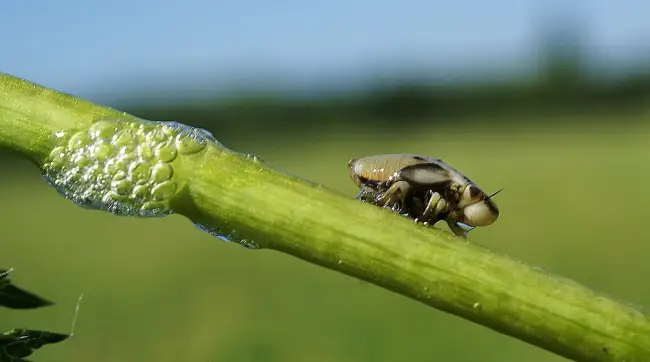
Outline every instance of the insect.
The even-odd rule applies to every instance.
[[[445,221],[456,236],[466,237],[468,232],[478,226],[487,226],[493,224],[499,216],[499,210],[492,199],[500,190],[491,195],[485,193],[467,177],[439,159],[410,154],[384,154],[349,160],[348,167],[350,176],[360,189],[358,199],[382,207],[386,207],[408,216],[418,222],[433,225],[439,221]]]

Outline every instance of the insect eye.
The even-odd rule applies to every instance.
[[[481,191],[477,186],[472,185],[469,190],[470,196],[471,198],[475,197],[479,195]],[[482,198],[485,199],[485,198],[486,197]]]

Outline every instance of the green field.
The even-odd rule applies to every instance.
[[[2,330],[19,327],[68,332],[78,294],[84,294],[75,337],[60,344],[46,347],[32,358],[38,361],[229,361],[390,362],[399,361],[564,361],[557,356],[379,288],[273,251],[253,251],[217,240],[194,229],[188,220],[177,215],[161,219],[122,218],[79,208],[45,185],[35,167],[23,162],[5,164],[6,170],[0,178],[0,216],[3,220],[1,268],[15,267],[13,278],[18,285],[57,302],[56,306],[34,311],[2,310]],[[348,128],[305,135],[299,139],[274,139],[220,140],[237,151],[257,153],[274,166],[353,197],[356,191],[345,169],[348,159],[378,153],[411,152],[441,158],[465,173],[488,192],[504,189],[496,198],[502,215],[495,225],[470,232],[469,240],[576,280],[612,296],[639,305],[650,305],[650,262],[646,228],[650,201],[650,123],[641,121],[627,128],[614,128],[619,119],[611,119],[612,129],[571,126],[540,129],[437,129],[433,126],[401,132]]]

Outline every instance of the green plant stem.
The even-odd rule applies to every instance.
[[[185,193],[174,202],[174,210],[195,222],[220,226],[239,237],[369,282],[568,358],[580,361],[650,361],[650,320],[644,313],[628,305],[610,299],[569,280],[553,275],[464,241],[439,230],[418,225],[392,212],[369,205],[276,170],[264,163],[226,149],[212,147],[181,170],[188,186]],[[0,75],[0,147],[16,150],[38,164],[53,147],[50,135],[57,130],[83,128],[99,117],[108,115],[128,118],[132,116],[34,85],[7,75]]]
[[[128,118],[133,117],[123,112],[117,111],[107,107],[102,107],[76,97],[40,86],[9,75],[0,73],[0,115],[2,119],[0,126],[0,145],[11,151],[16,151],[19,155],[37,163],[42,161],[53,148],[56,141],[55,133],[63,129],[70,129],[81,128],[88,125],[95,119],[106,116],[112,116]]]

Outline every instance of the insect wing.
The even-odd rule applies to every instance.
[[[411,184],[430,187],[438,185],[447,184],[452,181],[452,176],[448,169],[437,163],[425,163],[408,166],[400,170],[400,177]]]

